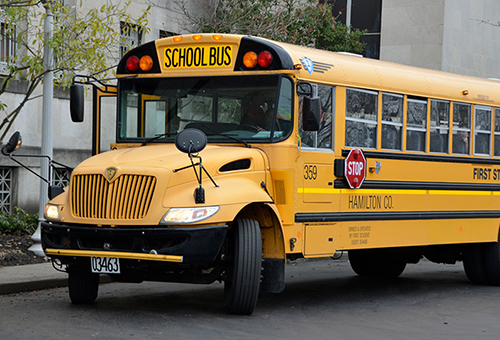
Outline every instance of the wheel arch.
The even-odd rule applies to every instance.
[[[240,211],[236,218],[244,218],[256,220],[260,225],[262,240],[262,251],[263,257],[262,262],[261,283],[260,287],[261,291],[272,293],[281,293],[285,287],[285,271],[286,255],[283,228],[279,213],[274,204],[266,203],[253,203],[248,205]]]
[[[274,204],[264,203],[251,203],[243,208],[235,218],[246,218],[255,220],[259,222],[261,229],[263,242],[262,242],[264,258],[277,258],[285,260],[286,259],[284,235],[279,213]]]

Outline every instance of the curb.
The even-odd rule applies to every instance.
[[[60,287],[68,287],[68,275],[64,272],[60,272],[53,268],[52,264],[49,262],[47,263],[18,266],[0,267],[0,295],[12,294]],[[110,282],[109,276],[105,275],[101,275],[100,280],[100,284]]]

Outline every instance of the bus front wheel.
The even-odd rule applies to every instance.
[[[256,305],[259,291],[262,260],[262,239],[259,222],[251,219],[237,219],[234,224],[229,237],[229,255],[232,261],[226,273],[225,286],[224,285],[226,307],[229,312],[235,314],[243,314],[248,315],[252,313]]]
[[[93,274],[91,271],[90,266],[80,265],[69,265],[68,270],[68,282],[69,294],[72,304],[89,304],[94,302],[98,294],[99,278],[99,274]]]

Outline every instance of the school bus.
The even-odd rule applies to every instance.
[[[100,274],[108,274],[113,280],[126,282],[159,281],[209,284],[217,281],[224,282],[224,300],[229,313],[252,314],[260,291],[280,293],[285,287],[285,263],[290,259],[332,257],[336,252],[347,251],[354,272],[362,276],[398,277],[409,263],[417,263],[422,257],[439,264],[463,261],[467,278],[478,284],[500,285],[500,82],[401,65],[246,36],[218,34],[192,34],[158,39],[128,51],[117,67],[117,88],[94,89],[94,155],[73,170],[69,187],[48,202],[42,227],[42,246],[47,255],[68,267],[70,300],[74,303],[92,303],[97,297]],[[109,152],[99,152],[99,138],[103,138],[103,118],[116,115],[116,137]],[[81,120],[82,86],[75,81],[72,106],[75,121]],[[116,112],[107,112],[100,103],[105,96],[116,97]]]

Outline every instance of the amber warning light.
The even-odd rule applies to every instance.
[[[273,58],[272,54],[268,51],[263,51],[258,54],[257,53],[253,51],[249,51],[244,54],[243,59],[243,65],[248,69],[253,69],[258,65],[263,69],[265,69],[269,68],[272,64],[273,60]]]
[[[136,56],[131,56],[127,58],[126,63],[126,67],[129,72],[134,73],[139,71],[139,69],[144,72],[147,72],[151,70],[153,66],[153,60],[150,56],[146,55],[145,55],[140,58],[140,59]]]

